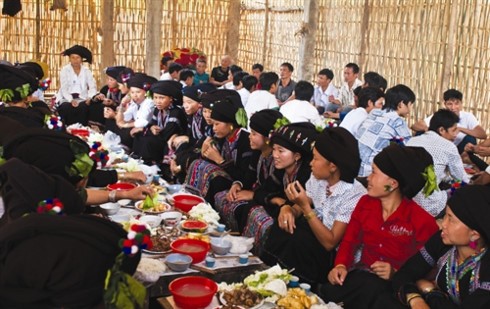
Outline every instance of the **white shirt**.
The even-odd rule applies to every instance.
[[[244,107],[246,106],[251,93],[250,92],[250,91],[243,87],[241,89],[237,90],[241,98],[242,103]]]
[[[352,88],[349,88],[348,83],[344,82],[340,89],[339,95],[336,99],[340,100],[342,106],[344,107],[355,104],[354,98],[354,94],[353,90],[360,86],[362,86],[362,81],[358,79],[357,78],[353,84]]]
[[[328,98],[332,94],[335,98],[339,97],[339,92],[337,88],[336,88],[331,82],[325,91],[323,91],[321,87],[317,86],[315,86],[314,93],[311,101],[317,106],[322,106],[326,108],[330,103]]]
[[[408,146],[413,146],[422,147],[427,150],[432,157],[434,162],[434,168],[438,184],[446,178],[452,178],[453,180],[469,182],[469,178],[464,169],[463,163],[456,146],[450,141],[433,131],[427,131],[427,132],[419,136],[412,137],[406,144]],[[446,191],[434,191],[430,196],[425,197],[422,191],[417,194],[413,199],[416,202],[423,208],[432,215],[436,216],[443,210],[446,205],[447,199],[447,195]]]
[[[472,130],[473,129],[480,124],[476,117],[472,114],[468,112],[462,111],[460,111],[459,116],[460,120],[457,125],[458,127]],[[452,142],[456,145],[459,145],[466,135],[466,134],[460,131],[457,135],[456,139]],[[426,123],[427,127],[429,127],[431,118],[432,118],[432,115],[424,119],[425,123]]]
[[[348,130],[351,134],[355,135],[357,132],[359,128],[362,123],[366,119],[368,115],[367,111],[363,108],[361,107],[357,107],[359,108],[354,109],[348,113],[347,114],[342,121],[339,126],[344,128]]]
[[[342,181],[340,181],[330,188],[331,194],[329,197],[326,193],[328,182],[325,180],[320,180],[311,175],[306,184],[306,195],[311,198],[315,207],[314,211],[323,223],[328,229],[332,229],[334,221],[349,223],[352,213],[360,198],[367,192],[363,185],[356,180],[355,179],[353,184]]]
[[[161,81],[166,80],[173,80],[173,79],[170,74],[169,72],[167,72],[163,73],[160,77],[160,79]]]
[[[324,127],[324,123],[321,118],[317,110],[310,102],[297,100],[288,101],[280,107],[280,111],[284,117],[286,117],[291,123],[302,122],[309,122],[317,126]]]
[[[127,122],[134,120],[134,126],[137,128],[143,128],[149,123],[152,118],[154,109],[154,104],[152,100],[147,98],[140,105],[132,101],[127,109],[124,113],[124,121]]]
[[[264,90],[256,90],[250,94],[245,110],[247,114],[248,120],[256,112],[265,109],[269,109],[278,108],[278,105],[276,97],[268,91]]]
[[[85,100],[94,96],[97,92],[95,80],[91,71],[86,67],[82,65],[79,74],[77,75],[74,70],[71,64],[67,64],[61,69],[60,74],[60,82],[61,86],[59,90],[56,95],[56,101],[59,102],[61,101],[68,102],[73,100],[72,93],[79,93],[79,98]]]

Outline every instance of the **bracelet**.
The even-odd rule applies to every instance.
[[[338,264],[333,268],[342,267],[346,269],[348,268],[343,264]]]
[[[116,202],[116,195],[117,191],[115,190],[111,191],[110,191],[108,195],[108,198],[109,202]]]
[[[316,213],[313,211],[309,212],[309,213],[304,215],[304,218],[308,221],[309,221],[314,217],[316,217]]]
[[[413,299],[418,298],[422,298],[422,296],[420,294],[416,293],[411,293],[407,295],[406,301],[407,305],[411,306],[410,305],[410,303]]]

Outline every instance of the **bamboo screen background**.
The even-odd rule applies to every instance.
[[[411,121],[429,115],[440,106],[443,91],[451,87],[461,90],[464,95],[464,109],[473,113],[480,119],[484,128],[490,128],[488,78],[490,74],[490,3],[482,0],[318,0],[318,23],[315,53],[306,61],[313,61],[316,72],[325,67],[335,72],[334,84],[339,87],[342,82],[342,69],[347,62],[357,62],[362,72],[377,71],[387,79],[390,86],[404,82],[418,95]],[[39,42],[36,35],[36,0],[24,0],[22,12],[12,18],[4,16],[0,17],[0,58],[15,62],[21,62],[34,58],[38,48],[40,59],[50,64],[53,92],[58,85],[57,76],[61,67],[69,61],[59,53],[74,44],[86,45],[94,54],[94,63],[91,68],[102,86],[103,80],[99,73],[102,37],[100,33],[101,7],[99,0],[69,0],[69,11],[49,11],[50,1],[41,1],[40,15]],[[303,0],[242,0],[237,64],[249,71],[255,62],[262,63],[267,70],[278,71],[282,62],[291,62],[296,69],[299,65],[298,55],[300,38],[297,33],[301,28],[303,17]],[[197,47],[208,55],[208,70],[217,65],[225,49],[229,0],[170,0],[163,3],[162,22],[162,52],[173,47]],[[114,0],[115,44],[116,64],[131,66],[137,71],[144,71],[146,7],[144,0]]]

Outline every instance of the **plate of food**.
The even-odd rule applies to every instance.
[[[181,233],[177,228],[172,229],[160,228],[156,230],[156,235],[151,236],[151,238],[153,245],[152,249],[143,249],[142,251],[146,253],[151,254],[157,255],[164,254],[171,252],[171,248],[170,245],[172,241],[181,235]]]
[[[224,308],[234,308],[228,306],[239,306],[239,308],[247,308],[256,309],[261,307],[264,303],[264,298],[258,293],[250,290],[247,286],[243,285],[234,289],[222,291],[219,294],[219,299],[220,303],[224,305]]]
[[[171,206],[169,204],[162,201],[158,199],[158,195],[156,195],[156,196],[152,198],[148,195],[144,200],[136,202],[135,207],[138,210],[148,214],[160,214],[166,211],[171,209]]]

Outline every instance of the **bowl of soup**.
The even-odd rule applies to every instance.
[[[172,196],[174,201],[174,207],[182,211],[187,213],[188,212],[195,206],[200,203],[206,202],[205,201],[202,197],[195,195],[187,193],[177,193]]]
[[[176,305],[183,309],[187,309],[206,308],[211,302],[218,289],[218,284],[209,278],[198,276],[185,276],[173,280],[168,287]]]
[[[196,239],[177,239],[170,244],[171,248],[173,252],[187,255],[191,256],[192,260],[192,264],[198,263],[204,260],[208,251],[209,251],[210,247],[209,243]]]

